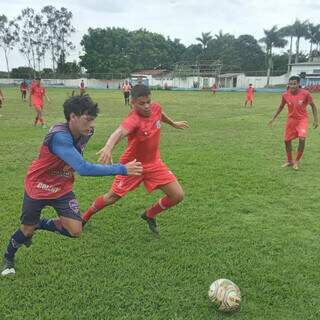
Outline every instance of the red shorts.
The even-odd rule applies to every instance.
[[[246,96],[246,101],[252,102],[253,100],[253,96],[249,95]]]
[[[176,177],[174,175],[162,161],[161,161],[148,165],[143,165],[143,172],[141,176],[123,176],[117,175],[114,180],[112,186],[112,191],[119,196],[122,197],[128,192],[133,190],[139,186],[143,182],[145,187],[148,192],[151,192],[156,189],[163,185],[176,181]]]
[[[307,118],[301,119],[295,119],[289,118],[286,124],[285,131],[285,141],[289,141],[295,139],[299,137],[307,137],[308,129],[308,120]]]

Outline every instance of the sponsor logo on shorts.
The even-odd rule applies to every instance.
[[[59,187],[53,187],[55,186],[44,184],[46,183],[39,182],[36,187],[39,189],[41,189],[47,191],[51,193],[56,193],[62,189]]]
[[[79,207],[76,199],[73,199],[69,201],[69,206],[71,210],[75,213],[78,213],[79,211]]]

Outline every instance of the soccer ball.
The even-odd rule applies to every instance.
[[[231,281],[227,279],[218,279],[211,284],[208,293],[209,299],[217,306],[220,311],[229,312],[237,311],[240,309],[241,295],[240,290],[236,284]]]

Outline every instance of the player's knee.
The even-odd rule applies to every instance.
[[[175,193],[174,197],[172,198],[172,202],[176,204],[181,203],[179,202],[183,201],[184,197],[184,193],[183,190],[178,191],[180,192]]]
[[[108,206],[109,205],[113,204],[120,199],[120,197],[116,194],[112,192],[107,193],[104,197],[105,202]]]
[[[77,227],[79,228],[70,228],[72,229],[67,231],[70,233],[71,237],[76,238],[80,237],[82,233],[82,227]]]

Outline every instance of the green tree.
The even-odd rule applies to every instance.
[[[298,19],[296,19],[295,23],[292,25],[294,38],[295,36],[296,38],[296,48],[295,59],[295,63],[298,63],[299,60],[298,59],[300,51],[299,52],[300,39],[308,36],[308,20],[306,20],[302,22]]]
[[[287,40],[285,40],[279,32],[277,28],[277,26],[274,26],[269,30],[264,29],[264,31],[265,37],[264,37],[258,41],[264,43],[266,47],[267,63],[267,86],[269,86],[270,81],[270,77],[272,65],[272,59],[273,51],[272,53],[273,48],[283,48],[287,44]]]
[[[18,42],[19,40],[19,27],[16,19],[8,20],[8,18],[4,15],[0,15],[0,46],[3,50],[7,67],[8,77],[10,76],[9,57],[10,52]]]

